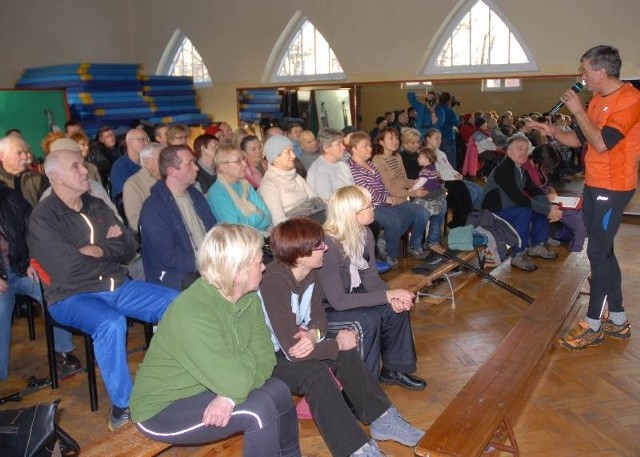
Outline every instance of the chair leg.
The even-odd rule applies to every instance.
[[[45,326],[45,330],[47,346],[47,355],[49,367],[49,375],[51,382],[51,388],[56,389],[59,387],[58,382],[57,370],[55,354],[53,324],[45,303],[43,311]]]
[[[97,385],[95,369],[95,357],[93,347],[93,340],[90,335],[84,334],[85,343],[86,361],[86,365],[91,411],[97,411],[99,408],[98,404]]]
[[[29,340],[33,342],[36,338],[35,324],[34,320],[33,301],[29,299],[26,303],[27,307],[27,316],[28,324]]]

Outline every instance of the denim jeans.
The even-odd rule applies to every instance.
[[[429,218],[429,213],[422,207],[411,202],[404,202],[401,204],[392,206],[390,205],[380,205],[375,208],[375,218],[385,230],[383,234],[386,244],[387,254],[392,258],[397,259],[399,255],[399,251],[400,239],[409,227],[411,227],[411,247],[422,248],[426,226]]]
[[[533,246],[547,242],[549,232],[549,219],[544,215],[535,212],[529,208],[523,207],[513,207],[502,209],[496,212],[497,215],[509,222],[519,235],[521,240],[521,247],[513,246],[512,249],[514,254],[524,251],[529,247],[529,240]]]
[[[146,322],[158,323],[168,306],[178,294],[178,291],[157,285],[139,281],[129,280],[113,291],[108,291],[78,294],[57,302],[50,306],[49,311],[54,320],[63,325],[68,325],[92,336],[94,344],[95,357],[107,390],[113,405],[124,408],[128,406],[132,383],[127,362],[126,345],[126,317],[131,317]]]
[[[9,359],[11,340],[11,331],[12,315],[14,307],[16,294],[27,295],[42,305],[43,301],[40,286],[37,282],[26,276],[20,276],[16,274],[9,267],[8,272],[8,289],[4,292],[0,292],[0,381],[8,378]],[[56,352],[69,352],[74,349],[71,332],[56,327],[54,331],[55,347]]]

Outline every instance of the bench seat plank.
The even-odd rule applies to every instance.
[[[501,423],[527,393],[529,387],[535,380],[543,362],[564,323],[578,311],[576,299],[589,270],[586,252],[570,254],[552,282],[539,291],[537,298],[496,349],[483,364],[433,424],[415,449],[417,455],[434,457],[443,456],[453,456],[468,457],[481,455]]]

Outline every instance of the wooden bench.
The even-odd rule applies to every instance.
[[[519,455],[518,448],[511,425],[511,418],[523,401],[540,374],[552,346],[565,322],[574,318],[579,309],[576,299],[590,269],[585,250],[581,253],[572,253],[565,261],[563,266],[556,274],[552,282],[540,290],[535,301],[505,338],[432,425],[415,449],[416,455],[424,457],[467,457],[480,456],[488,446]],[[497,432],[505,431],[510,443],[491,442]]]

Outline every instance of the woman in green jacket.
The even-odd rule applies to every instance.
[[[154,440],[176,444],[192,445],[208,443],[240,432],[244,434],[244,455],[285,456],[300,456],[297,420],[289,389],[283,382],[271,377],[276,362],[260,302],[256,294],[264,268],[262,261],[262,238],[256,230],[246,226],[223,224],[213,228],[206,236],[197,258],[198,269],[202,277],[177,297],[165,314],[137,374],[130,404],[132,419],[142,433]]]

